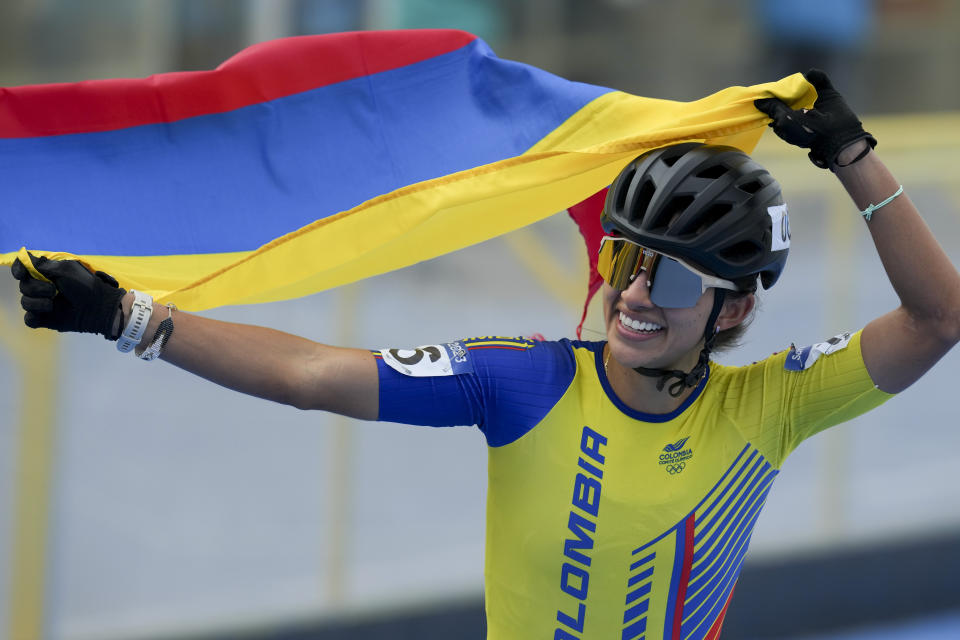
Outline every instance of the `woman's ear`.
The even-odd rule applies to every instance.
[[[753,293],[737,296],[728,296],[725,300],[721,312],[718,317],[716,326],[718,331],[722,331],[737,326],[747,319],[755,307],[756,299]]]

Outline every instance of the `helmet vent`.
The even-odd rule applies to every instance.
[[[632,210],[631,212],[633,216],[637,216],[641,218],[645,215],[656,189],[652,180],[646,179],[639,187],[631,202]]]
[[[709,179],[713,180],[724,176],[728,171],[726,167],[720,164],[717,164],[707,167],[696,174],[697,178]]]
[[[732,210],[733,205],[729,203],[723,203],[715,202],[705,209],[697,219],[698,227],[697,232],[704,232],[710,229]]]
[[[763,188],[763,184],[758,180],[752,180],[736,186],[741,190],[747,193],[753,194]]]
[[[655,218],[648,223],[648,228],[659,233],[666,232],[668,227],[683,214],[686,210],[694,201],[694,196],[690,195],[679,195],[672,198],[665,206],[660,209]]]
[[[759,247],[754,243],[749,241],[742,241],[720,251],[720,255],[729,262],[735,264],[743,264],[753,259],[758,255],[763,253],[763,249]]]
[[[668,167],[672,167],[683,155],[683,153],[677,153],[677,149],[671,149],[672,153],[666,153],[661,157],[661,161]]]
[[[629,187],[636,172],[634,168],[628,175],[624,174],[623,179],[617,180],[618,186],[615,195],[614,210],[619,211],[623,211],[626,203],[627,194],[629,190]]]

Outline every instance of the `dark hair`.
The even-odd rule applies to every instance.
[[[747,329],[752,322],[756,314],[759,303],[759,298],[755,298],[755,305],[753,309],[741,323],[733,327],[718,332],[715,337],[712,352],[716,353],[729,350],[741,345],[741,341]],[[736,292],[730,291],[726,292],[726,300],[733,301],[741,299],[749,295],[755,295],[755,292],[749,290]]]

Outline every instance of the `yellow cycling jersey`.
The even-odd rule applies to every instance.
[[[548,342],[486,337],[404,350],[376,351],[380,376],[381,420],[432,425],[477,424],[486,436],[489,447],[485,582],[489,640],[529,638],[578,639],[716,639],[757,518],[782,461],[806,437],[876,407],[891,396],[875,388],[862,361],[859,332],[803,349],[792,349],[743,368],[710,364],[708,375],[676,411],[669,414],[643,414],[624,405],[610,388],[602,362],[603,342]]]

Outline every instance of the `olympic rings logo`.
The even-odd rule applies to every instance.
[[[668,473],[672,475],[679,473],[685,469],[685,462],[681,462],[679,463],[666,465],[665,468]]]

